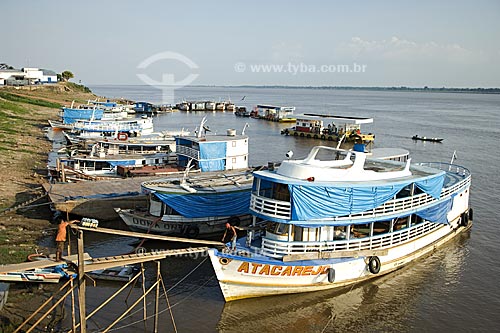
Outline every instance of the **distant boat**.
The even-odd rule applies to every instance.
[[[437,138],[425,137],[420,137],[417,135],[415,135],[411,138],[414,140],[428,141],[433,142],[441,142],[445,139],[442,138]]]

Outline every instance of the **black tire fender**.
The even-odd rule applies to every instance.
[[[194,225],[189,225],[191,226],[188,226],[185,233],[187,237],[192,238],[196,238],[199,234],[199,230],[198,226]]]
[[[330,267],[331,268],[328,268],[327,272],[328,276],[328,280],[331,284],[332,283],[335,281],[335,269]]]
[[[369,256],[368,267],[369,271],[373,274],[377,274],[380,272],[381,264],[380,259],[376,256],[371,256],[370,258]]]

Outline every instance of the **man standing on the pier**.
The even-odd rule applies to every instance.
[[[58,229],[56,237],[56,243],[57,247],[56,252],[56,261],[60,262],[61,260],[62,262],[62,254],[64,250],[64,246],[66,241],[67,231],[67,226],[70,224],[77,223],[80,221],[78,220],[72,220],[68,222],[67,222],[62,219],[61,218],[59,225],[58,224]]]

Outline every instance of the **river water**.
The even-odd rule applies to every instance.
[[[469,169],[472,173],[471,205],[474,210],[474,224],[471,230],[430,255],[398,271],[366,283],[342,290],[244,300],[225,304],[209,260],[204,257],[174,258],[162,261],[162,272],[178,332],[305,332],[386,331],[409,332],[434,331],[491,331],[500,326],[500,289],[498,285],[500,249],[496,224],[497,200],[500,196],[499,157],[497,144],[500,140],[500,95],[441,93],[259,88],[187,87],[176,91],[176,100],[230,100],[249,109],[256,104],[273,104],[296,107],[296,114],[309,112],[373,118],[375,123],[362,126],[362,131],[376,134],[375,147],[396,147],[408,149],[414,162],[435,161],[449,162],[456,149],[456,163]],[[279,130],[290,125],[236,117],[230,113],[195,113],[175,112],[155,117],[155,131],[184,128],[193,131],[204,115],[208,117],[208,124],[212,132],[223,133],[231,127],[240,133],[245,123],[250,124],[245,133],[250,137],[250,165],[257,165],[284,159],[287,151],[292,149],[295,158],[304,157],[312,146],[330,142],[281,136]],[[86,237],[86,251],[94,257],[130,252],[134,247],[133,239],[92,234]],[[98,95],[161,103],[161,91],[147,86],[95,86],[91,89]],[[89,322],[90,331],[97,331],[111,322],[127,306],[123,297]],[[88,312],[118,289],[116,284],[98,282],[96,287],[88,288]],[[151,322],[146,326],[136,323],[143,315],[142,309],[119,323],[120,332],[151,331]],[[163,311],[160,316],[160,332],[174,331],[169,311]],[[414,135],[445,138],[442,143],[421,142],[410,139]],[[151,283],[156,269],[153,264],[146,264],[147,288]],[[161,249],[173,246],[156,242],[145,244],[148,249]],[[137,285],[128,302],[129,306],[142,291]],[[148,315],[152,314],[152,299],[148,299]],[[166,301],[162,299],[160,309],[166,309]],[[123,226],[116,220],[115,226]]]

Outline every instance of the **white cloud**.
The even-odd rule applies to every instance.
[[[479,60],[485,58],[482,52],[475,52],[467,49],[460,45],[455,43],[449,44],[440,44],[433,41],[419,43],[394,36],[389,39],[379,40],[365,40],[359,37],[353,37],[349,42],[341,44],[337,51],[344,56],[349,56],[355,58],[379,60],[388,60],[406,62],[424,61],[423,62],[432,60],[433,62],[440,61],[463,63],[477,62]]]
[[[273,45],[272,48],[272,61],[279,63],[284,63],[290,61],[300,61],[304,58],[303,51],[303,47],[301,43],[280,42]]]

